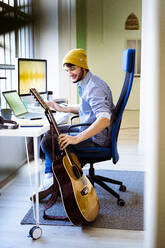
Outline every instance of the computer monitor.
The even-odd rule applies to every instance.
[[[37,59],[32,59],[18,58],[18,93],[20,96],[24,96],[31,95],[30,90],[30,88],[36,88],[36,89],[40,94],[47,93],[47,60]]]

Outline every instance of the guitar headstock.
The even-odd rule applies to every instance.
[[[37,90],[35,88],[31,88],[30,91],[34,96],[35,98],[45,110],[50,110],[48,106],[44,101]]]
[[[31,88],[30,91],[34,96],[41,106],[46,110],[45,113],[46,117],[47,117],[50,124],[53,125],[53,126],[56,131],[57,135],[59,135],[59,132],[57,124],[51,111],[47,104],[46,104],[40,95],[35,88]]]

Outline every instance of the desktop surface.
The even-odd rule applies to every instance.
[[[13,116],[12,120],[16,121],[19,125],[19,128],[17,129],[1,129],[0,132],[0,136],[14,136],[31,137],[37,137],[48,131],[50,129],[50,125],[47,119],[47,118],[39,120],[20,119],[19,119],[14,116]],[[55,119],[58,125],[67,124],[68,122],[68,120],[71,114],[69,113],[68,113],[59,112],[54,114]]]

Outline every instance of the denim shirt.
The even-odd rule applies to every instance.
[[[80,123],[88,123],[92,124],[97,119],[101,117],[105,117],[110,119],[114,107],[111,90],[110,89],[108,85],[101,79],[97,76],[93,74],[89,71],[86,75],[84,79],[79,82],[78,82],[77,86],[79,91],[80,101],[79,111]],[[108,146],[110,143],[110,127],[108,127],[96,135],[92,137],[93,142],[101,146]],[[80,131],[82,131],[88,127],[80,127]]]

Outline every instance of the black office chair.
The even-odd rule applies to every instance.
[[[88,163],[90,164],[89,172],[88,176],[93,185],[96,183],[98,184],[110,193],[117,198],[117,204],[120,206],[124,206],[125,202],[119,197],[121,196],[105,183],[110,183],[120,185],[119,190],[125,192],[127,187],[120,181],[108,178],[95,174],[94,163],[100,162],[112,159],[113,163],[115,164],[119,161],[119,156],[117,146],[117,141],[121,122],[123,113],[124,110],[129,97],[133,81],[134,72],[135,56],[135,49],[128,49],[123,51],[123,59],[122,68],[126,73],[124,82],[122,90],[114,111],[111,117],[111,128],[112,126],[110,145],[109,147],[88,147],[76,149],[76,153],[80,161],[83,166]],[[72,127],[84,125],[84,124],[76,124],[71,126],[70,131]]]

